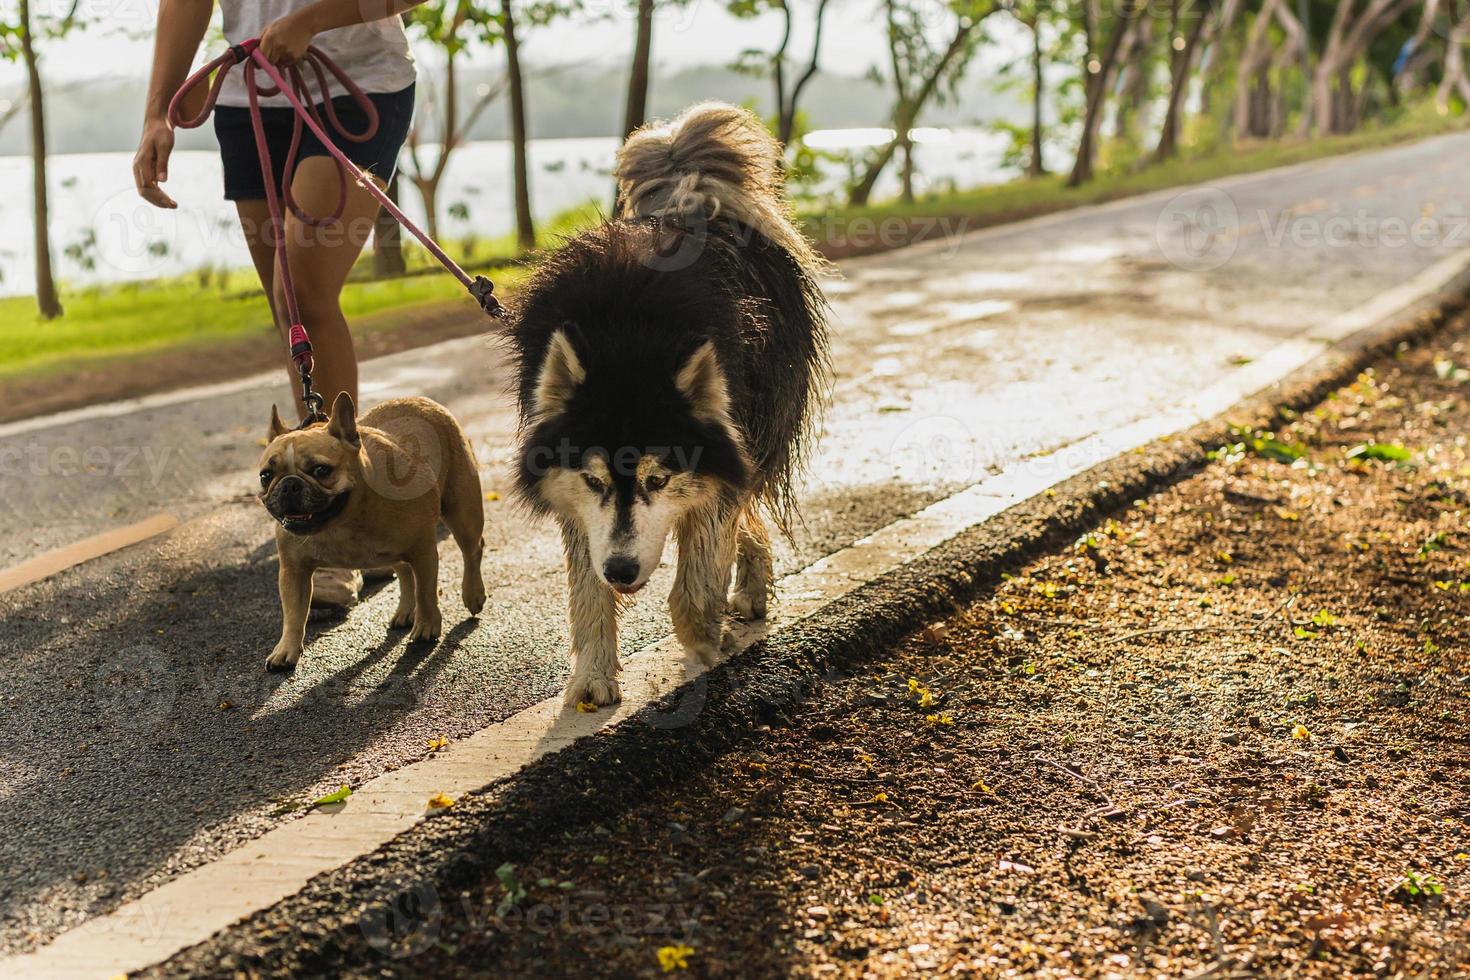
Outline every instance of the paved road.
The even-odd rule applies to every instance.
[[[446,587],[446,636],[434,650],[413,653],[385,629],[394,597],[377,593],[344,621],[313,629],[303,665],[288,679],[261,670],[278,624],[270,527],[251,497],[255,459],[271,400],[286,401],[285,388],[270,378],[190,401],[0,430],[0,565],[163,511],[187,522],[169,537],[95,561],[40,584],[0,596],[0,653],[9,675],[0,693],[0,954],[23,950],[281,822],[278,804],[378,774],[423,756],[430,736],[463,736],[554,693],[565,676],[564,590],[556,535],[504,501],[490,504],[487,614],[471,623]],[[1229,183],[1222,189],[1162,195],[852,262],[832,284],[837,392],[804,502],[808,525],[780,559],[789,572],[1022,457],[1037,457],[1174,405],[1251,356],[1397,286],[1465,244],[1470,135],[1458,136]],[[474,338],[370,363],[365,399],[424,391],[457,411],[480,451],[487,489],[506,491],[512,423],[507,366],[492,343]],[[656,586],[629,613],[624,645],[629,650],[668,631]],[[449,547],[442,576],[455,580],[457,553]]]

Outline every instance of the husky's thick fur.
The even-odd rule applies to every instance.
[[[531,506],[560,520],[569,569],[573,670],[566,701],[608,704],[618,700],[617,597],[639,591],[657,567],[670,532],[678,538],[678,566],[669,605],[676,633],[685,648],[708,663],[720,650],[733,566],[736,580],[727,606],[743,618],[764,618],[773,566],[762,509],[787,531],[794,514],[792,490],[826,381],[826,307],[816,281],[822,263],[793,223],[783,194],[779,147],[752,113],[723,103],[693,106],[670,124],[646,127],[629,137],[616,163],[622,207],[619,218],[571,240],[549,256],[519,295],[509,334],[519,359],[519,487]]]

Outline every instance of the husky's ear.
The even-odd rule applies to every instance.
[[[719,366],[713,343],[706,341],[690,356],[676,376],[676,386],[688,401],[695,417],[705,421],[727,420],[730,406],[730,398],[724,375]]]
[[[290,430],[281,419],[278,412],[277,408],[273,403],[271,411],[271,415],[268,434],[268,441],[273,441]]]
[[[350,395],[345,391],[338,394],[333,404],[328,429],[329,433],[341,441],[355,447],[360,446],[360,438],[356,422],[355,406]]]
[[[565,330],[557,330],[551,337],[539,373],[534,396],[534,413],[543,418],[556,415],[563,411],[576,389],[586,378],[586,372]]]

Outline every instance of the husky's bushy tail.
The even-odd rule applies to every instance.
[[[787,252],[809,276],[822,271],[825,264],[796,226],[783,187],[781,146],[752,111],[726,103],[712,101],[691,106],[671,122],[654,122],[632,133],[619,152],[615,169],[623,218],[657,217],[699,221],[723,216],[744,223]]]

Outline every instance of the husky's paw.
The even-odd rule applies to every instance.
[[[616,676],[577,673],[573,675],[567,686],[563,701],[566,707],[573,708],[586,701],[599,706],[617,704],[621,699],[620,687]]]
[[[768,603],[766,595],[759,595],[742,590],[734,593],[729,597],[729,607],[731,612],[737,619],[749,622],[760,621],[766,619]]]
[[[298,643],[289,643],[281,640],[275,647],[273,651],[266,660],[266,669],[270,672],[287,672],[294,669],[303,651],[303,647]]]
[[[719,661],[724,639],[723,635],[719,644],[704,642],[695,644],[687,648],[689,653],[693,655],[704,665],[708,667],[713,666]]]
[[[442,626],[442,618],[439,610],[433,609],[421,616],[415,614],[413,618],[413,627],[409,634],[408,641],[412,643],[433,641],[439,638]]]

